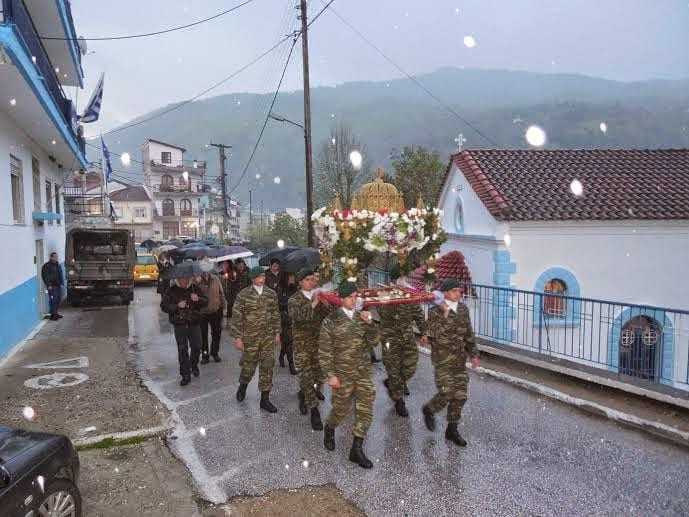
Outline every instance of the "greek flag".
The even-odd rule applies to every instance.
[[[85,123],[89,123],[97,121],[100,113],[103,95],[104,74],[102,74],[95,89],[83,113],[79,118],[80,122]]]
[[[110,153],[106,145],[102,136],[101,137],[102,165],[102,168],[106,190],[107,192],[107,185],[110,179],[112,172],[112,168],[110,156]]]

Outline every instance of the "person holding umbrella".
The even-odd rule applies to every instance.
[[[260,408],[271,413],[277,412],[277,408],[271,403],[269,397],[272,386],[273,369],[275,361],[274,343],[279,345],[281,341],[280,334],[281,327],[277,296],[274,291],[265,287],[265,273],[262,267],[258,266],[251,269],[248,275],[253,284],[243,289],[236,298],[230,323],[230,331],[234,339],[234,346],[243,353],[240,363],[241,370],[236,398],[240,403],[245,399],[248,383],[253,379],[257,365],[259,369],[259,377],[258,384],[261,395]]]
[[[202,342],[201,349],[202,353],[201,364],[205,364],[209,363],[209,355],[212,356],[215,362],[220,362],[219,350],[222,328],[222,319],[226,303],[225,296],[220,278],[214,272],[204,270],[199,285],[201,292],[208,300],[208,304],[201,309],[202,318],[201,321],[201,334]],[[209,352],[208,332],[210,326],[211,336],[210,350]]]
[[[242,258],[237,258],[234,263],[234,274],[230,283],[230,291],[228,303],[228,318],[232,318],[233,307],[236,299],[240,291],[251,285],[251,281],[247,273],[247,268],[246,264]]]
[[[161,304],[161,309],[169,315],[169,321],[174,327],[174,333],[178,349],[179,372],[182,377],[180,385],[185,386],[189,384],[191,379],[191,373],[198,378],[199,374],[198,366],[201,342],[201,309],[208,304],[208,299],[202,295],[192,279],[201,273],[198,267],[195,263],[183,263],[174,267],[169,274],[172,280],[171,286],[164,295]]]

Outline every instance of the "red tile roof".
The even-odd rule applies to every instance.
[[[110,193],[110,201],[137,202],[142,202],[151,200],[147,192],[143,186],[132,186]]]
[[[459,168],[483,203],[496,219],[519,221],[573,220],[674,219],[689,219],[689,149],[672,150],[466,150],[452,156],[446,174],[446,182],[454,164]],[[583,194],[577,197],[570,191],[570,185],[575,178],[583,185]]]

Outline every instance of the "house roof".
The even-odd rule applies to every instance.
[[[671,219],[689,219],[689,149],[665,150],[466,150],[452,156],[446,172],[445,184],[454,165],[458,167],[488,210],[497,220],[523,221],[578,220]],[[570,186],[575,179],[583,186],[583,194],[577,197],[573,194]]]
[[[143,186],[131,186],[117,191],[110,194],[110,201],[139,202],[150,201],[151,199],[146,190]]]
[[[146,139],[147,144],[149,142],[153,142],[159,144],[177,149],[182,151],[183,153],[186,152],[186,149],[182,147],[172,144],[158,140],[150,138]]]

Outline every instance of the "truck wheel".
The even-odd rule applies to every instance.
[[[126,306],[130,305],[131,301],[131,300],[128,294],[124,295],[123,295],[119,298],[121,298],[121,304],[125,306]]]
[[[82,302],[80,298],[76,296],[72,295],[71,297],[70,295],[70,303],[72,307],[80,307]]]

